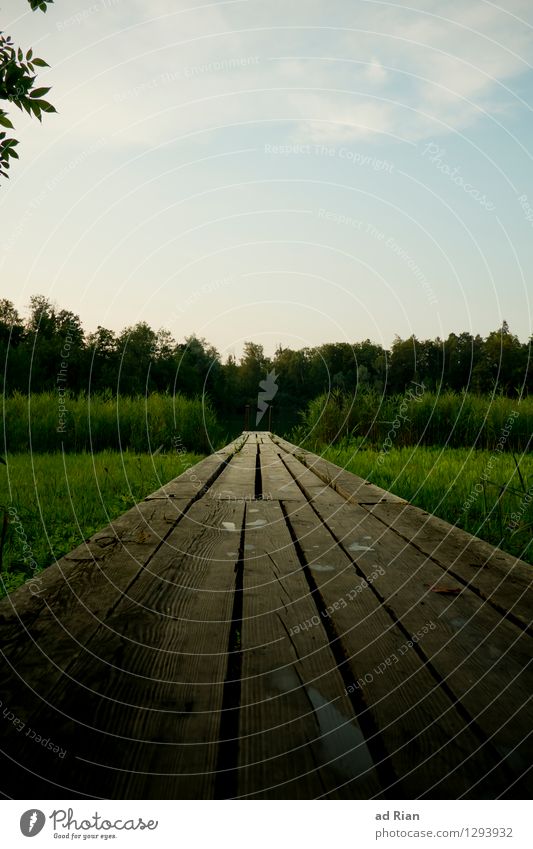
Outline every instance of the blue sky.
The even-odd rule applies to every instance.
[[[50,96],[60,114],[45,117],[42,127],[13,109],[22,157],[0,190],[0,294],[13,300],[23,314],[31,294],[41,293],[80,315],[88,331],[100,324],[116,330],[141,320],[170,329],[178,341],[191,333],[206,337],[222,352],[240,353],[244,339],[262,342],[270,354],[279,343],[293,347],[369,338],[390,346],[395,334],[425,338],[466,330],[484,335],[505,320],[522,340],[530,337],[533,234],[532,100],[533,8],[529,0],[389,3],[370,0],[235,0],[213,3],[167,0],[60,0],[45,14],[31,12],[23,0],[0,2],[2,28],[51,64],[38,81],[54,86]]]

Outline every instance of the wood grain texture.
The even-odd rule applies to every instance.
[[[230,462],[209,488],[209,494],[211,498],[237,501],[250,500],[255,498],[256,467],[258,446],[249,439],[241,450],[233,456]]]
[[[383,571],[374,578],[373,587],[383,600],[383,604],[411,635],[416,633],[425,622],[435,622],[435,627],[426,634],[418,647],[448,689],[507,763],[520,772],[528,768],[533,756],[530,740],[526,741],[524,724],[533,683],[531,672],[532,642],[530,637],[498,613],[475,594],[456,582],[434,562],[414,548],[361,507],[345,504],[332,512],[329,504],[323,509],[315,503],[321,517],[348,552],[352,550],[359,569],[366,579],[380,567]],[[524,732],[522,736],[516,730],[521,724]],[[509,722],[510,715],[516,712],[515,721]]]
[[[113,798],[209,798],[213,794],[222,694],[227,664],[227,649],[234,593],[237,552],[230,554],[242,526],[243,505],[208,500],[195,504],[188,515],[151,560],[149,564],[60,677],[44,703],[26,720],[31,727],[45,729],[67,749],[71,756],[59,765],[45,756],[30,740],[12,739],[19,762],[37,765],[44,779],[57,777],[56,768],[60,767],[60,782],[70,795],[95,794]],[[235,532],[228,531],[224,523],[235,524]]]
[[[302,502],[302,493],[291,475],[280,461],[280,449],[273,444],[265,441],[260,447],[260,461],[262,485],[262,496],[265,500]]]
[[[412,545],[435,561],[463,584],[474,590],[484,600],[488,600],[499,608],[500,612],[511,613],[524,628],[531,628],[533,617],[533,569],[529,564],[438,518],[409,504],[399,505],[381,503],[370,508],[372,513]]]
[[[413,798],[423,794],[431,798],[448,798],[457,794],[468,793],[481,775],[497,763],[497,758],[486,752],[476,752],[481,743],[454,707],[453,700],[439,687],[438,682],[416,652],[405,648],[409,638],[383,605],[372,589],[379,575],[373,563],[364,579],[350,557],[342,551],[308,505],[304,505],[289,518],[340,644],[346,663],[353,693],[382,739],[394,773],[390,778],[390,791],[393,798]],[[422,606],[416,613],[418,630],[429,621]],[[359,539],[366,537],[362,526],[357,529]]]
[[[242,684],[239,735],[239,795],[257,798],[316,798],[332,792],[338,798],[367,798],[381,792],[371,756],[344,689],[328,640],[292,544],[281,509],[277,503],[261,502],[246,510],[242,636]],[[316,620],[318,625],[305,631],[298,624]]]
[[[325,483],[348,501],[361,504],[372,504],[382,502],[405,503],[405,500],[361,478],[326,460],[303,449],[298,448],[285,440],[276,437],[274,442],[288,453],[296,457]]]

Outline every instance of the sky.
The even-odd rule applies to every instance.
[[[530,338],[533,253],[533,171],[531,150],[533,90],[533,4],[528,0],[506,0],[500,4],[479,0],[417,0],[395,3],[382,0],[197,0],[57,0],[47,13],[31,12],[25,0],[0,0],[0,28],[51,65],[38,75],[58,113],[38,123],[11,107],[22,156],[0,188],[0,297],[9,298],[25,316],[30,296],[39,293],[79,315],[88,332],[101,325],[117,331],[140,321],[169,329],[179,342],[192,333],[208,339],[223,355],[241,353],[245,339],[261,343],[269,355],[280,345],[297,348],[335,341],[354,342],[369,338],[389,348],[395,336],[429,338],[467,331],[485,335],[506,321],[522,341]]]

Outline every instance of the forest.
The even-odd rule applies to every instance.
[[[99,325],[93,332],[86,332],[78,315],[57,306],[40,294],[31,297],[27,317],[22,318],[9,300],[0,300],[0,358],[4,366],[1,379],[4,398],[17,393],[59,392],[74,397],[104,393],[123,396],[145,396],[154,392],[207,397],[222,419],[241,418],[246,403],[255,409],[260,382],[274,369],[277,389],[273,400],[278,426],[285,431],[297,423],[299,412],[322,393],[336,390],[349,395],[367,389],[386,397],[403,393],[415,383],[422,384],[427,392],[466,391],[476,394],[501,394],[511,398],[528,396],[533,388],[533,372],[531,366],[531,340],[522,343],[511,331],[506,322],[485,337],[460,330],[444,339],[396,338],[389,350],[373,341],[336,342],[295,350],[279,346],[272,357],[267,356],[262,345],[246,341],[241,358],[230,355],[224,359],[207,340],[191,336],[177,342],[166,328],[154,330],[144,321],[116,332]]]

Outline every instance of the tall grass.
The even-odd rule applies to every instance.
[[[62,411],[60,394],[44,392],[27,396],[18,393],[3,400],[4,440],[3,453],[64,451],[71,452],[118,450],[152,453],[161,446],[178,445],[185,450],[200,453],[211,453],[224,438],[210,400],[192,399],[180,395],[154,394],[143,397],[115,397],[110,394],[100,394],[83,397],[64,397]]]
[[[533,429],[533,398],[515,399],[448,392],[438,394],[424,391],[423,387],[414,385],[405,395],[384,397],[372,391],[363,391],[352,397],[338,391],[315,398],[303,413],[301,423],[291,435],[291,440],[314,450],[349,439],[357,438],[362,445],[377,449],[417,445],[459,447],[473,447],[492,450],[504,435],[504,447],[508,450],[524,451],[530,448]],[[505,435],[506,425],[509,433]]]
[[[189,463],[194,465],[201,457],[190,454],[172,454],[152,456],[106,451],[99,454],[70,454],[16,455],[7,457],[7,466],[0,466],[0,519],[2,514],[8,518],[2,556],[0,578],[0,595],[13,590],[34,574],[74,548],[93,533],[165,483],[184,472]]]

